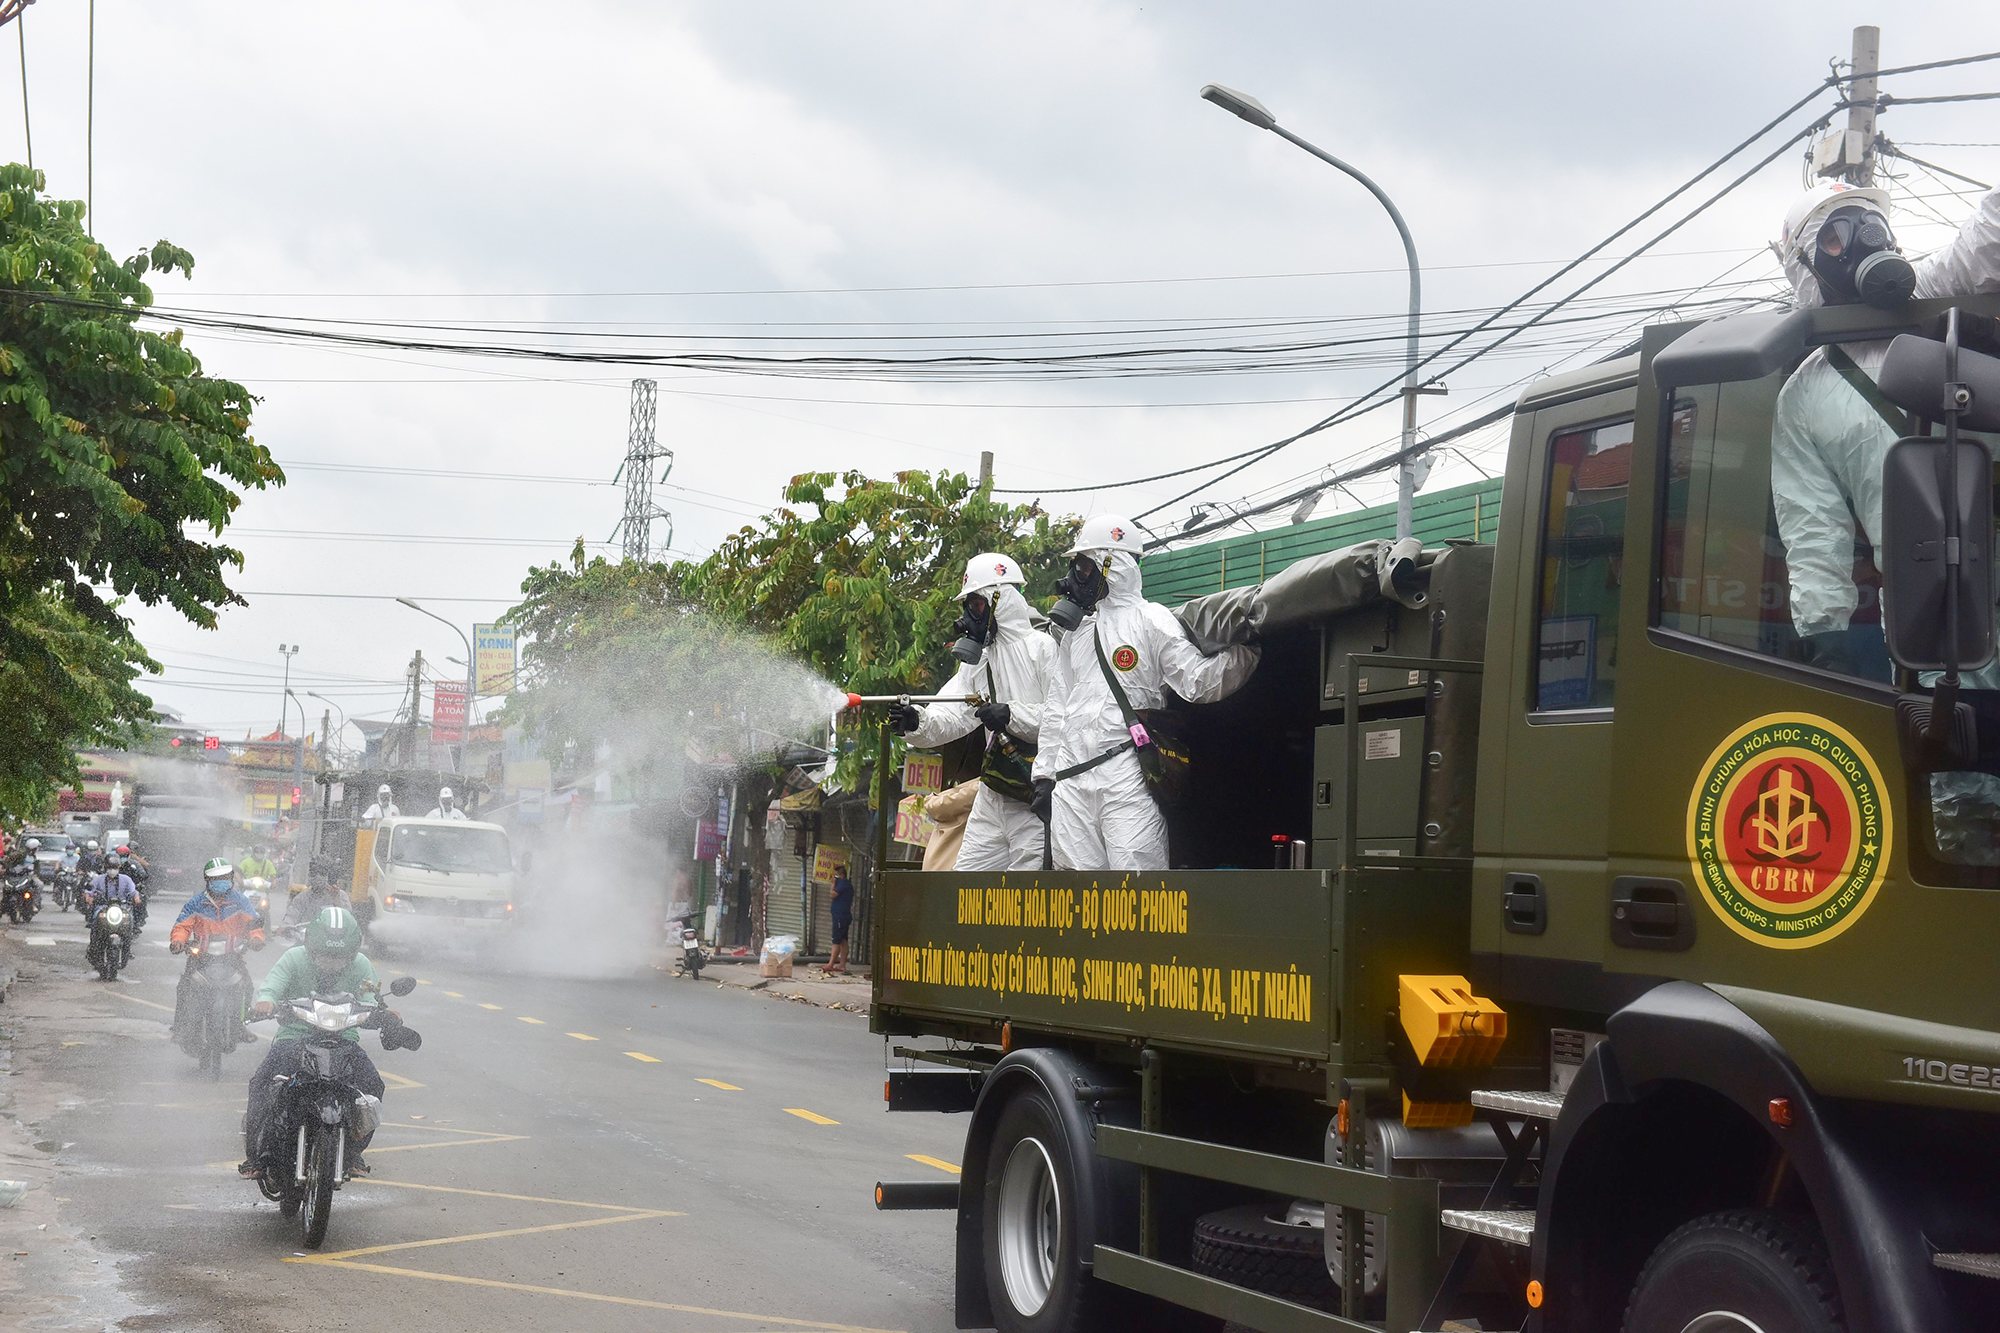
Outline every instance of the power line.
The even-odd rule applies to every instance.
[[[396,601],[398,597],[388,594],[361,594],[267,590],[263,591],[243,590],[238,595],[245,597],[284,597],[318,599],[363,600]],[[476,603],[511,605],[518,602],[519,598],[493,598],[424,596],[412,599],[427,602]]]

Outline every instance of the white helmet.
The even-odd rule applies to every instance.
[[[1108,550],[1123,550],[1137,557],[1143,555],[1144,543],[1137,527],[1128,519],[1114,515],[1098,515],[1085,520],[1080,529],[1074,544],[1067,553],[1071,555]]]
[[[392,795],[392,790],[389,784],[385,783],[378,788],[378,796],[387,797]]]
[[[960,601],[972,593],[985,591],[1003,584],[1011,584],[1018,587],[1025,585],[1025,577],[1017,562],[1004,554],[988,552],[973,556],[967,563],[961,588],[957,596]]]
[[[439,793],[439,800],[441,804],[448,805],[453,801],[454,797],[452,790],[448,787],[443,787]]]
[[[39,850],[41,845],[39,839],[33,838],[28,838],[25,843],[25,849],[29,852],[35,852]]]
[[[1788,259],[1798,257],[1817,235],[1827,216],[1838,208],[1855,205],[1870,205],[1888,218],[1892,208],[1889,192],[1883,188],[1854,186],[1842,181],[1824,181],[1808,190],[1795,201],[1785,216],[1779,247],[1782,257]]]

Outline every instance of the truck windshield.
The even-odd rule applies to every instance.
[[[447,872],[504,873],[512,868],[506,835],[499,830],[425,825],[402,825],[393,830],[389,855],[391,865]]]
[[[1755,380],[1676,390],[1674,426],[1664,445],[1666,467],[1657,622],[1660,627],[1770,659],[1883,685],[1885,701],[1896,678],[1881,624],[1881,580],[1872,556],[1881,521],[1883,457],[1900,432],[1817,350],[1796,369]],[[1931,854],[1945,864],[2000,868],[2000,777],[1976,771],[1931,775]],[[1965,673],[1965,686],[2000,700],[2000,666]],[[1881,344],[1858,344],[1850,352],[1867,373],[1879,366]]]

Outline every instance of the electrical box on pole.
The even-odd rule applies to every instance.
[[[1816,178],[1840,178],[1855,186],[1874,185],[1874,168],[1878,87],[1876,73],[1880,67],[1880,29],[1871,25],[1854,28],[1850,69],[1846,90],[1848,117],[1846,128],[1830,130],[1813,148],[1813,171]]]

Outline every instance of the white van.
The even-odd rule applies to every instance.
[[[420,932],[426,923],[510,922],[514,912],[515,876],[506,828],[490,823],[399,816],[383,820],[374,832],[367,873],[366,903],[356,905],[374,935]]]

